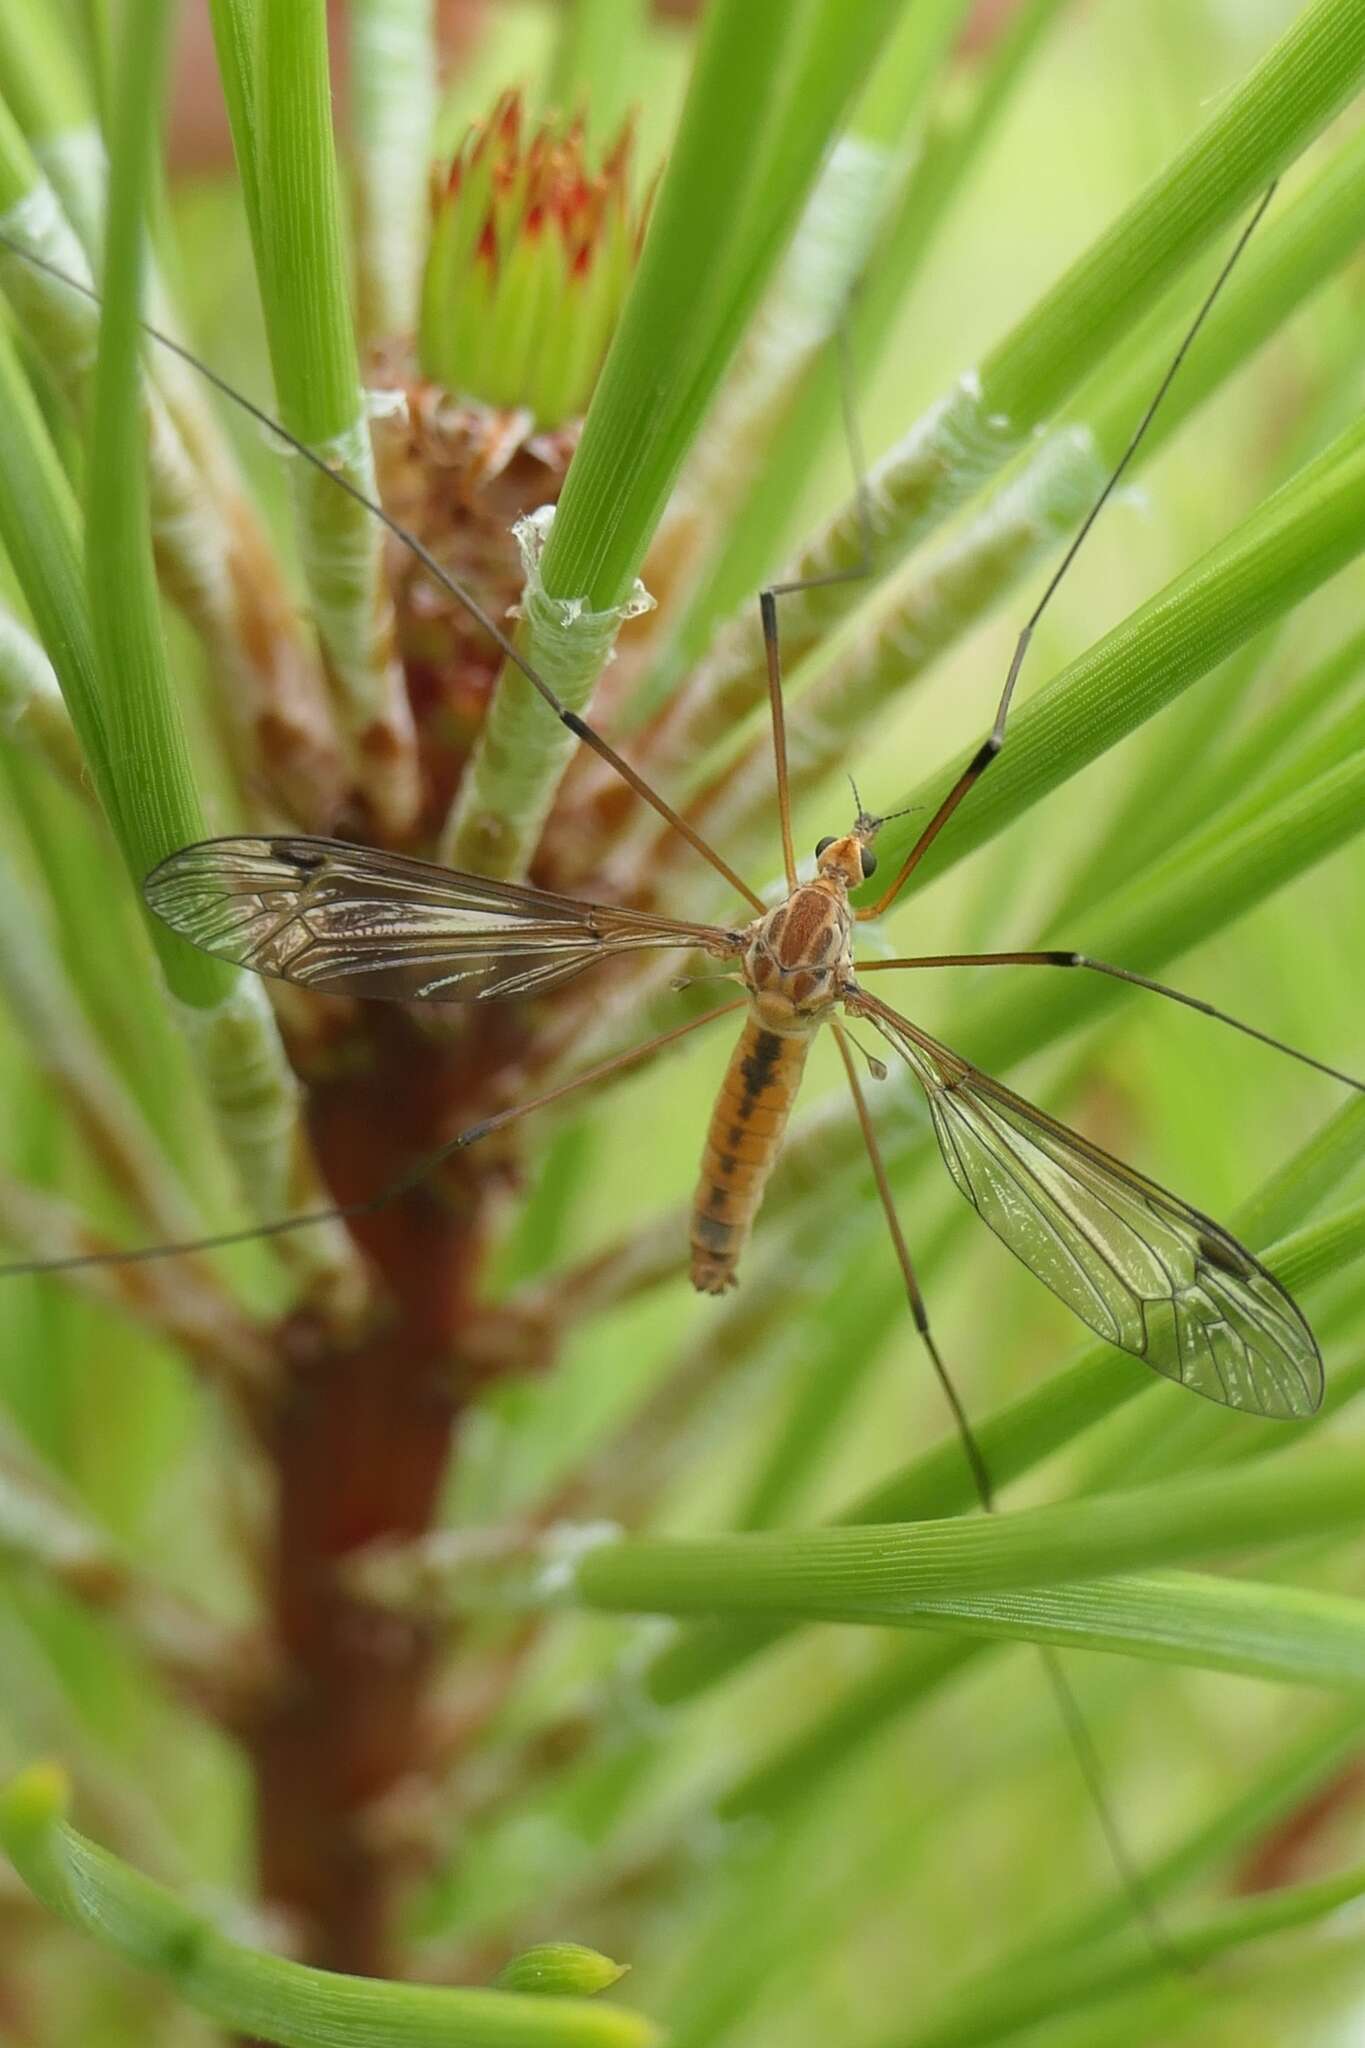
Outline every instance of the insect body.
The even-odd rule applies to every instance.
[[[720,1294],[736,1284],[738,1265],[798,1091],[812,1038],[853,985],[852,919],[847,890],[872,872],[875,861],[869,850],[880,821],[861,814],[850,835],[821,842],[816,879],[793,890],[784,903],[754,922],[746,933],[742,966],[750,1013],[726,1073],[709,1128],[691,1224],[692,1282],[701,1293]]]

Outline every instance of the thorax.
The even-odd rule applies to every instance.
[[[750,926],[742,969],[754,1014],[766,1029],[785,1036],[809,1036],[832,1009],[852,973],[851,916],[845,890],[835,881],[823,876],[794,890],[786,901]]]

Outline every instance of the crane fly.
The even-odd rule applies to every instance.
[[[1121,967],[1062,949],[854,961],[854,927],[891,909],[938,834],[1002,750],[1016,684],[1034,629],[1137,448],[1207,315],[1274,194],[1272,185],[1238,238],[1129,442],[1019,636],[990,732],[927,822],[877,901],[855,909],[849,894],[874,875],[881,818],[861,807],[847,831],[818,841],[814,877],[799,880],[791,826],[777,599],[808,584],[773,585],[760,598],[787,897],[772,908],[595,729],[565,705],[467,590],[396,520],[167,335],[148,330],[383,521],[487,631],[561,721],[714,867],[756,913],[729,927],[691,922],[448,869],[383,849],[296,834],[212,839],[174,852],[145,879],[146,905],[185,939],[223,960],[316,993],[404,1002],[488,1004],[551,994],[596,963],[643,951],[704,952],[741,985],[742,995],[465,1129],[371,1199],[176,1244],[83,1255],[6,1270],[53,1271],[209,1249],[331,1220],[370,1215],[488,1134],[644,1058],[717,1018],[746,1011],[710,1120],[691,1218],[691,1280],[713,1296],[733,1287],[816,1035],[828,1023],[835,1035],[917,1328],[953,1408],[986,1507],[992,1489],[932,1336],[844,1021],[865,1021],[906,1064],[923,1090],[944,1163],[954,1184],[998,1238],[1091,1330],[1164,1376],[1226,1406],[1282,1419],[1311,1415],[1323,1398],[1322,1358],[1305,1317],[1275,1277],[1219,1223],[994,1080],[861,985],[859,974],[947,966],[1037,966],[1100,972],[1195,1008],[1357,1089],[1363,1083],[1198,999]]]
[[[799,879],[791,825],[777,599],[810,583],[774,585],[760,595],[786,897],[772,908],[596,728],[567,707],[473,595],[390,513],[170,336],[151,326],[150,335],[381,520],[518,668],[554,716],[724,879],[748,907],[733,925],[702,924],[451,870],[395,852],[300,834],[220,838],[177,850],[144,880],[147,907],[189,941],[224,960],[316,993],[411,1003],[499,1004],[549,995],[598,963],[646,951],[702,952],[740,986],[738,996],[466,1128],[368,1199],[182,1242],[10,1265],[0,1272],[54,1272],[208,1250],[380,1210],[490,1133],[632,1065],[719,1018],[746,1013],[711,1115],[691,1217],[691,1279],[701,1293],[720,1296],[733,1287],[816,1035],[825,1024],[833,1031],[914,1322],[950,1408],[982,1509],[995,1506],[990,1475],[935,1340],[857,1067],[848,1020],[867,1025],[919,1082],[948,1175],[992,1232],[1093,1332],[1169,1379],[1230,1408],[1288,1420],[1313,1414],[1323,1398],[1323,1362],[1307,1320],[1277,1278],[1217,1222],[981,1071],[863,986],[861,975],[939,967],[1045,967],[1101,973],[1196,1009],[1357,1089],[1364,1084],[1202,1000],[1132,971],[1067,949],[855,960],[855,927],[890,910],[933,842],[1003,749],[1015,686],[1035,628],[1129,462],[1275,190],[1271,186],[1237,239],[1127,445],[1019,635],[990,732],[943,798],[875,903],[855,908],[850,894],[875,875],[881,818],[862,806],[846,831],[819,840],[812,879]],[[1117,1870],[1160,1963],[1176,1959],[1110,1813],[1102,1769],[1056,1653],[1043,1644],[1040,1654]],[[5,241],[17,254],[88,297],[95,295],[31,251]],[[856,454],[865,544],[871,533]],[[867,572],[857,567],[818,581],[849,581]]]
[[[309,837],[229,838],[197,844],[171,856],[146,881],[147,904],[176,931],[216,956],[316,993],[411,1001],[484,1003],[525,999],[560,987],[596,962],[643,949],[698,949],[742,979],[746,1014],[712,1113],[691,1220],[691,1278],[698,1291],[720,1295],[732,1286],[817,1032],[830,1022],[846,1048],[838,1014],[864,1019],[902,1056],[925,1091],[941,1153],[955,1183],[994,1232],[1093,1330],[1170,1378],[1231,1406],[1286,1418],[1313,1412],[1322,1396],[1322,1364],[1307,1322],[1274,1277],[1216,1223],[980,1072],[858,983],[849,892],[874,871],[878,818],[862,812],[847,833],[820,842],[816,876],[740,929],[686,923],[456,872],[392,853]],[[460,1134],[463,1147],[546,1101],[542,1096]],[[636,1046],[611,1065],[635,1061],[681,1031]],[[684,1032],[736,1010],[732,1003],[682,1026]],[[923,963],[871,961],[872,970]]]

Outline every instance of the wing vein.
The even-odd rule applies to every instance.
[[[702,948],[714,957],[733,960],[743,948],[741,934],[622,907],[595,904],[489,878],[460,873],[378,849],[298,836],[207,841],[175,853],[146,880],[148,906],[194,944],[245,967],[319,991],[395,1000],[504,1001],[557,988],[596,961],[641,949]]]
[[[845,1007],[866,1019],[899,1051],[925,1090],[938,1143],[951,1178],[982,1219],[1012,1252],[1092,1329],[1164,1375],[1226,1405],[1281,1417],[1310,1415],[1322,1400],[1322,1366],[1315,1340],[1299,1309],[1274,1276],[1215,1221],[966,1062],[877,998],[851,988]]]

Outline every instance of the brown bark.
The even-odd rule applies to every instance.
[[[278,1519],[273,1574],[274,1621],[285,1678],[250,1740],[256,1779],[260,1871],[264,1896],[298,1924],[304,1953],[324,1966],[377,1976],[393,1970],[392,1919],[406,1860],[367,1821],[378,1801],[420,1778],[435,1761],[427,1702],[437,1645],[424,1623],[374,1609],[346,1588],[342,1567],[367,1544],[421,1535],[433,1522],[463,1397],[459,1363],[462,1329],[488,1320],[474,1302],[486,1236],[488,1167],[465,1162],[438,1187],[420,1187],[356,1230],[385,1283],[390,1310],[357,1344],[339,1350],[303,1319],[287,1328],[284,1383],[268,1446],[278,1481]],[[314,1086],[311,1125],[320,1160],[339,1201],[358,1199],[385,1185],[483,1105],[505,1049],[483,1024],[455,1047],[427,1038],[399,1011],[366,1005],[349,1071]]]
[[[413,1840],[391,1817],[420,1811],[451,1756],[451,1732],[433,1682],[440,1644],[424,1623],[370,1606],[348,1583],[345,1565],[367,1545],[417,1538],[433,1525],[462,1406],[489,1377],[541,1368],[553,1348],[552,1314],[491,1310],[477,1299],[493,1204],[515,1173],[519,1134],[490,1140],[355,1229],[380,1278],[384,1310],[357,1341],[301,1313],[283,1330],[279,1400],[264,1432],[276,1486],[276,1527],[269,1593],[281,1681],[248,1738],[255,1779],[261,1892],[298,1929],[300,1954],[327,1967],[375,1976],[392,1972],[395,1907],[415,1861]],[[309,1094],[311,1135],[322,1170],[339,1204],[367,1201],[460,1128],[508,1104],[546,1040],[515,1007],[441,1015],[430,1028],[389,1004],[329,1005],[300,998],[281,1010]],[[509,530],[517,515],[557,495],[574,435],[527,436],[526,418],[453,405],[414,380],[408,414],[376,436],[384,499],[499,617],[520,590],[518,555]],[[404,550],[389,554],[401,656],[419,732],[426,805],[408,843],[426,852],[482,721],[500,657]]]

